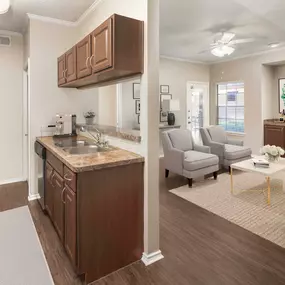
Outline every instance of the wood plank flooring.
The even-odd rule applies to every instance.
[[[93,285],[230,285],[272,285],[285,284],[285,249],[259,237],[211,213],[168,192],[168,190],[187,184],[186,180],[180,177],[171,175],[166,181],[163,177],[163,170],[161,167],[160,182],[160,218],[161,248],[164,259],[148,267],[139,262],[118,271],[92,284]],[[74,275],[71,265],[49,220],[42,212],[37,202],[33,201],[29,205],[42,245],[56,285],[80,285],[84,284]],[[5,186],[0,186],[0,211],[26,205],[27,185],[22,183]]]

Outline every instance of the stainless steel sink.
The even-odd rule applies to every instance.
[[[115,148],[108,146],[110,147],[104,147],[104,148],[94,145],[85,146],[83,145],[84,146],[71,147],[63,148],[64,151],[72,155],[76,155],[91,154],[103,152],[107,152],[112,150]]]

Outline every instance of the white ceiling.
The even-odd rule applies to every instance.
[[[94,0],[11,0],[11,7],[8,13],[0,16],[0,30],[5,30],[17,32],[22,32],[25,30],[25,26],[27,22],[27,18],[26,14],[28,13],[62,20],[75,22],[89,7],[93,4]]]
[[[268,44],[274,42],[283,42],[283,47],[285,44],[285,26],[284,22],[285,8],[285,0],[175,0],[162,0],[160,3],[160,46],[161,54],[165,56],[200,62],[211,63],[222,60],[214,56],[209,51],[201,53],[201,51],[207,50],[215,39],[215,35],[220,32],[232,32],[236,34],[235,39],[256,38],[256,42],[237,45],[236,50],[232,55],[227,57],[229,59],[269,50]]]

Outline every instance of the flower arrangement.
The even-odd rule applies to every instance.
[[[280,158],[281,155],[282,157],[285,153],[285,151],[280,147],[278,147],[274,145],[266,145],[261,148],[261,154],[267,156],[265,157],[269,160],[267,161],[278,161]]]

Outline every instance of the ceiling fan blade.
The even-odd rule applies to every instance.
[[[249,38],[247,39],[239,39],[231,41],[230,42],[229,44],[232,45],[239,44],[248,43],[256,41],[257,40],[253,38]]]
[[[212,50],[212,48],[208,48],[210,49],[203,50],[198,53],[199,54],[203,54],[208,52]]]
[[[225,33],[227,32],[223,33],[221,41],[222,42],[225,44],[229,43],[235,36],[235,34],[233,33]]]

